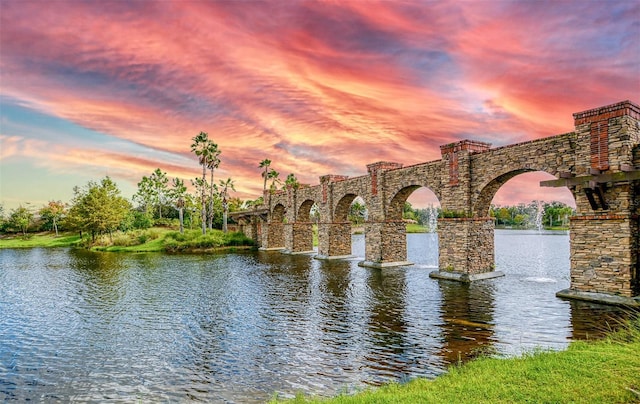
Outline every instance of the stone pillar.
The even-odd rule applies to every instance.
[[[636,151],[640,143],[640,106],[626,101],[574,114],[576,139],[576,167],[574,177],[564,180],[573,191],[576,198],[577,214],[570,220],[571,283],[570,288],[557,293],[557,296],[615,304],[640,306],[639,255],[639,229],[638,220],[640,193],[640,156]]]
[[[359,263],[360,266],[380,268],[405,265],[412,265],[406,258],[406,224],[400,220],[389,220],[388,213],[388,208],[385,204],[386,198],[386,178],[385,173],[390,170],[401,168],[402,164],[382,161],[367,165],[370,182],[369,194],[366,200],[368,211],[368,218],[365,224],[365,261]]]
[[[315,258],[322,259],[339,259],[352,257],[351,252],[351,222],[344,222],[342,223],[319,223],[318,228],[318,254]]]
[[[258,217],[254,217],[251,219],[250,226],[251,230],[252,238],[256,243],[257,246],[260,247],[262,246],[262,220]]]
[[[406,224],[402,221],[397,221],[375,222],[369,221],[365,223],[365,261],[359,263],[359,266],[381,268],[386,267],[406,265],[411,265],[412,263],[407,261],[406,252]]]
[[[430,277],[465,282],[504,276],[503,272],[495,271],[494,256],[494,223],[492,218],[440,218],[438,222],[439,260],[439,271],[430,272]]]
[[[262,226],[262,242],[260,250],[281,250],[285,249],[285,232],[284,223],[270,222],[272,223],[264,223]]]
[[[311,222],[297,222],[295,223],[288,223],[284,224],[285,236],[285,253],[294,254],[313,253],[313,230]]]
[[[346,180],[348,176],[328,174],[320,177],[320,187],[321,197],[319,205],[321,222],[318,225],[318,253],[315,258],[325,260],[351,258],[351,223],[346,221],[346,216],[343,218],[337,218],[333,210],[334,204],[338,202],[333,200],[333,189],[334,183]]]
[[[578,215],[571,218],[570,227],[571,271],[571,290],[584,293],[607,294],[631,298],[638,295],[638,278],[637,274],[638,252],[638,219],[625,215],[618,215],[607,214],[603,215]]]
[[[491,145],[487,143],[468,140],[457,142],[441,146],[442,162],[442,208],[445,218],[438,219],[439,264],[439,270],[431,273],[430,277],[466,282],[503,276],[503,272],[495,271],[494,252],[494,223],[492,218],[473,216],[479,214],[486,214],[486,212],[473,212],[471,200],[472,168],[471,154],[489,150]]]

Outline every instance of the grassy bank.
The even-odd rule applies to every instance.
[[[77,246],[81,240],[79,234],[63,233],[56,237],[54,233],[44,232],[42,233],[30,234],[26,237],[19,235],[6,235],[0,238],[0,249],[5,248],[23,248],[42,247],[46,248],[57,247],[68,247]]]
[[[482,358],[460,366],[452,367],[449,372],[433,380],[418,379],[403,385],[391,384],[380,388],[365,391],[353,396],[341,396],[327,400],[314,400],[301,397],[286,402],[298,403],[448,403],[640,403],[640,320],[636,319],[625,329],[597,342],[572,342],[567,350],[558,352],[537,352],[511,359]]]
[[[98,251],[125,252],[191,252],[212,251],[227,248],[252,247],[255,243],[240,233],[224,233],[219,230],[210,230],[203,236],[200,230],[185,230],[184,234],[165,228],[151,228],[151,229],[122,232],[117,232],[111,235],[101,235],[93,242],[87,235],[82,240],[78,234],[61,234],[58,238],[52,233],[40,233],[31,235],[26,238],[19,236],[6,237],[0,238],[0,248],[63,247],[81,247],[88,248]]]

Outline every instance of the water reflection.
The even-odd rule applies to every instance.
[[[437,263],[437,237],[433,235],[408,235],[408,258],[417,265],[399,268],[372,269],[356,266],[361,257],[346,261],[317,261],[310,256],[260,252],[208,255],[114,254],[72,250],[0,250],[0,399],[99,402],[108,400],[149,401],[265,402],[275,392],[286,398],[299,391],[319,395],[332,395],[394,380],[404,380],[419,376],[432,377],[444,371],[449,364],[475,356],[478,351],[495,349],[502,354],[517,354],[537,346],[563,349],[570,339],[598,336],[605,318],[612,323],[625,314],[614,308],[559,300],[554,293],[568,284],[568,237],[496,232],[496,261],[506,277],[467,285],[430,279],[427,274]],[[353,237],[354,255],[364,254],[363,236]],[[540,251],[527,252],[539,244]]]
[[[444,281],[439,282],[442,297],[441,313],[442,317],[442,338],[443,342],[440,354],[448,365],[467,360],[483,352],[491,352],[494,340],[494,284],[486,281],[481,281],[470,284],[462,284],[458,282]]]
[[[578,340],[582,340],[599,339],[612,331],[617,329],[628,320],[640,314],[637,309],[626,309],[613,306],[602,305],[581,301],[569,301],[571,322],[571,339]]]

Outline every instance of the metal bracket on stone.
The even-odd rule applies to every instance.
[[[588,200],[592,210],[596,210],[600,208],[606,210],[609,208],[604,196],[604,184],[599,183],[595,183],[595,181],[589,181],[587,185],[583,188]],[[594,193],[597,197],[598,201],[595,200]]]

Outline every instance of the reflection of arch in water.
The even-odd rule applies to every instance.
[[[492,351],[494,342],[494,318],[495,302],[493,284],[489,283],[474,283],[468,284],[455,282],[440,282],[439,286],[442,297],[441,311],[442,315],[442,324],[441,328],[443,343],[440,353],[446,364],[454,364],[461,360],[470,360],[482,353]]]

